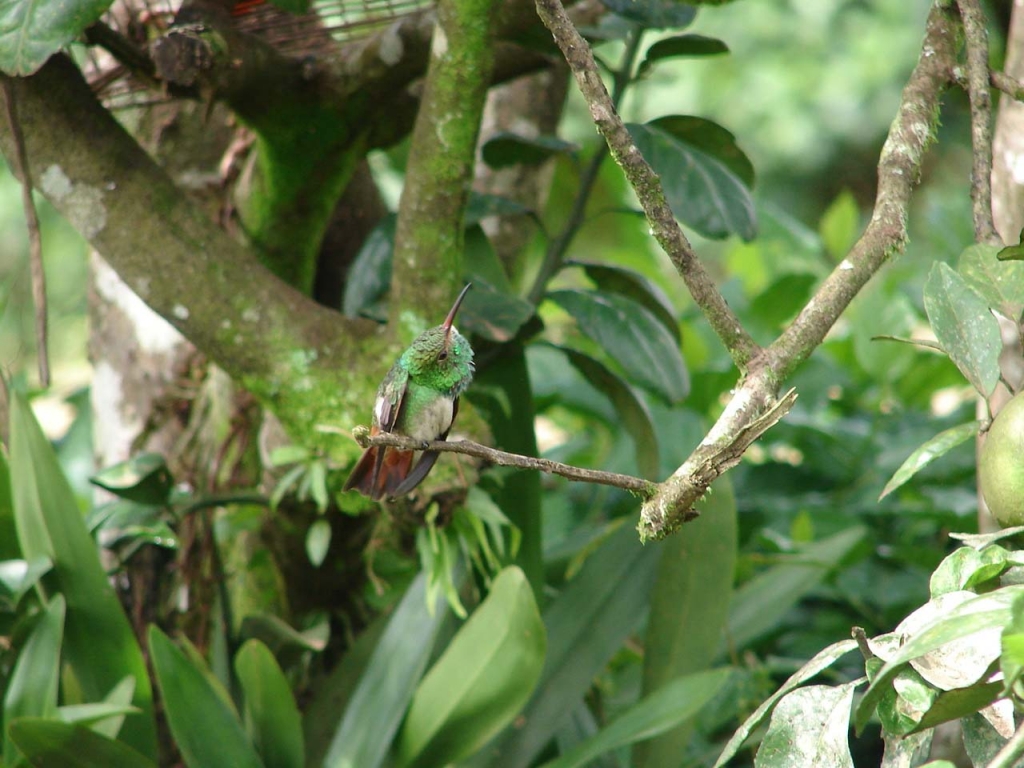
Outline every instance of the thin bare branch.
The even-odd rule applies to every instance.
[[[970,102],[973,155],[971,191],[976,238],[978,242],[1001,243],[993,221],[991,180],[992,172],[992,144],[993,136],[991,95],[989,89],[989,50],[986,23],[983,11],[978,0],[956,0],[961,14],[966,43],[967,87]]]
[[[422,442],[408,437],[385,433],[370,436],[368,428],[359,427],[352,431],[355,438],[364,449],[373,445],[394,447],[405,450],[425,450],[458,453],[479,458],[490,464],[528,469],[561,476],[573,481],[593,483],[617,487],[639,495],[646,499],[652,495],[656,487],[654,483],[633,476],[581,468],[546,459],[531,457],[490,448],[470,440]]]
[[[589,45],[576,29],[560,0],[537,0],[537,9],[543,23],[548,27],[574,75],[580,90],[587,102],[594,122],[607,143],[613,157],[637,195],[647,217],[653,235],[672,260],[695,302],[701,309],[712,328],[725,345],[738,368],[745,372],[750,361],[760,352],[760,348],[745,329],[716,286],[679,226],[666,200],[659,178],[640,153],[616,110],[603,81]]]
[[[992,71],[989,76],[991,85],[1015,100],[1024,102],[1024,85],[1021,81],[1005,72],[999,71]]]
[[[22,131],[17,115],[15,94],[10,79],[2,79],[6,118],[11,136],[14,150],[12,158],[15,172],[21,181],[22,198],[29,238],[30,269],[34,307],[38,371],[41,387],[49,387],[50,379],[48,348],[48,310],[45,275],[42,257],[42,246],[40,226],[32,194],[32,179]]]

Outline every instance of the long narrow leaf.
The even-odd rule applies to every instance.
[[[452,763],[475,751],[510,721],[528,700],[543,668],[546,645],[545,630],[529,584],[520,568],[510,565],[497,576],[487,597],[457,634],[416,691],[398,742],[398,764],[404,768],[426,768]]]
[[[701,709],[719,690],[731,673],[730,669],[719,669],[697,673],[678,679],[642,699],[624,712],[605,728],[570,752],[557,759],[544,764],[541,768],[579,768],[589,765],[593,759],[615,748],[658,735],[667,731],[699,713]]]
[[[109,738],[81,725],[39,718],[21,718],[10,725],[10,734],[20,750],[27,756],[34,766],[68,768],[156,768],[156,764],[140,753],[123,743]]]
[[[150,652],[165,707],[168,722],[185,764],[191,768],[205,768],[222,765],[234,768],[264,768],[237,715],[215,688],[210,675],[195,666],[179,648],[156,626],[151,626],[149,633]]]
[[[325,768],[377,768],[385,756],[428,661],[443,614],[440,599],[435,603],[433,612],[428,611],[425,598],[425,576],[421,573],[411,585],[395,611],[346,709],[323,764]]]
[[[917,448],[902,464],[885,486],[879,497],[880,500],[904,484],[918,472],[933,461],[967,440],[977,435],[980,427],[980,421],[974,421],[947,429],[934,436]]]
[[[256,746],[266,768],[304,768],[305,759],[301,718],[288,682],[269,649],[258,640],[248,640],[238,652],[234,664],[244,694],[246,722]]]
[[[9,723],[18,717],[33,716],[50,717],[56,712],[60,666],[61,643],[65,619],[65,603],[62,596],[58,595],[52,599],[33,629],[29,638],[19,655],[5,692],[2,722]],[[5,765],[14,765],[16,754],[14,743],[9,739],[3,741],[3,757]]]
[[[45,598],[62,593],[68,605],[63,647],[64,659],[71,667],[86,701],[100,701],[127,676],[135,679],[135,691],[132,703],[143,713],[126,718],[120,738],[147,756],[156,755],[156,733],[152,710],[152,692],[141,650],[104,570],[69,485],[51,447],[23,397],[12,390],[10,405],[10,463],[15,520],[24,559],[49,558],[55,566],[40,582]]]

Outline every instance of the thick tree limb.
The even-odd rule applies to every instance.
[[[294,435],[312,435],[316,424],[355,422],[363,415],[366,393],[341,387],[338,375],[356,365],[355,344],[340,342],[344,336],[367,337],[374,329],[370,322],[348,320],[320,306],[278,280],[196,208],[97,101],[75,65],[64,56],[54,56],[35,76],[9,79],[18,100],[20,121],[24,130],[30,174],[41,192],[104,257],[142,299],[276,412]],[[15,149],[9,128],[0,124],[0,150],[9,158]]]
[[[971,128],[973,151],[973,164],[971,182],[971,192],[976,241],[983,243],[1001,243],[994,224],[992,205],[992,149],[993,133],[991,95],[989,89],[989,48],[985,16],[978,0],[957,0],[962,20],[966,44],[967,88],[971,111]]]
[[[598,129],[607,142],[610,152],[636,193],[656,239],[672,260],[695,301],[741,371],[745,371],[749,362],[760,350],[723,297],[682,231],[666,201],[659,178],[640,153],[615,108],[604,84],[589,45],[576,29],[560,0],[536,0],[538,13],[559,46],[589,106],[592,117]]]
[[[654,492],[655,484],[643,479],[628,475],[582,468],[546,459],[520,455],[491,448],[469,440],[445,441],[441,440],[422,442],[408,437],[387,433],[370,436],[368,428],[360,427],[352,432],[356,440],[364,449],[372,445],[379,445],[395,447],[405,450],[426,450],[457,453],[475,457],[493,465],[514,467],[558,475],[574,481],[606,485],[621,488],[646,498]]]

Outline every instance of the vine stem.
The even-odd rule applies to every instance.
[[[603,163],[609,152],[607,143],[601,143],[581,176],[580,187],[563,229],[550,243],[539,271],[528,296],[529,302],[537,306],[543,297],[549,280],[559,271],[563,264],[570,245],[584,222],[586,208]],[[643,30],[636,25],[629,34],[620,65],[614,75],[611,103],[616,110],[632,77],[632,71],[643,35]]]
[[[1003,746],[988,765],[988,768],[1011,768],[1016,765],[1019,759],[1024,753],[1024,722],[1017,729],[1013,735]]]
[[[654,483],[633,476],[578,467],[546,459],[526,456],[494,449],[469,440],[446,441],[442,440],[420,441],[408,437],[387,433],[380,433],[371,436],[367,427],[357,427],[352,434],[361,447],[386,446],[407,450],[425,450],[458,453],[479,458],[491,464],[535,470],[564,477],[570,480],[618,487],[647,498],[653,494],[656,487]]]

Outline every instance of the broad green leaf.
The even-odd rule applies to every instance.
[[[501,196],[471,192],[464,219],[466,228],[479,223],[482,219],[494,216],[510,216],[535,215],[533,211],[525,206],[513,200]]]
[[[871,284],[856,297],[848,310],[856,360],[865,371],[881,382],[895,382],[900,380],[917,360],[917,356],[899,345],[874,340],[882,333],[908,337],[914,328],[920,324],[920,317],[905,292],[894,289],[878,281]]]
[[[789,323],[804,306],[818,280],[814,275],[803,273],[792,273],[783,275],[764,290],[758,293],[751,301],[749,311],[751,317],[756,319],[766,328],[776,331]]]
[[[323,623],[301,632],[292,627],[275,615],[259,613],[260,614],[250,614],[243,619],[240,634],[245,639],[257,639],[276,653],[281,649],[291,647],[318,652],[325,648],[329,637],[329,625]]]
[[[621,365],[629,378],[672,404],[682,401],[689,392],[689,379],[679,346],[661,324],[641,305],[624,297],[599,291],[567,290],[549,292],[547,297],[564,308],[577,322],[581,331],[596,342]]]
[[[543,612],[548,634],[548,653],[541,679],[533,696],[522,715],[522,725],[507,731],[495,744],[496,757],[486,748],[470,765],[492,768],[525,768],[531,764],[582,699],[598,673],[647,614],[648,599],[661,552],[657,547],[642,547],[632,526],[621,524],[586,561],[580,571]]]
[[[961,276],[944,263],[938,262],[932,267],[924,288],[924,305],[934,333],[945,351],[972,385],[985,397],[992,393],[999,379],[998,359],[1002,346],[998,323],[986,304],[966,283]]]
[[[965,546],[957,549],[944,558],[931,576],[929,587],[932,598],[951,592],[966,590],[995,578],[1012,565],[1024,565],[1024,552],[1011,552],[1000,546],[988,546],[981,551]]]
[[[977,435],[980,428],[980,421],[974,421],[944,430],[927,441],[915,450],[903,463],[884,487],[879,497],[880,500],[904,484],[918,472],[933,461],[945,454],[955,447]]]
[[[383,300],[390,285],[392,272],[392,260],[397,216],[391,214],[382,219],[368,236],[353,261],[346,280],[341,310],[348,317],[364,316],[383,322],[387,319],[387,313],[383,306]]]
[[[491,167],[497,169],[519,164],[526,165],[538,165],[556,155],[575,155],[579,150],[578,145],[560,139],[555,136],[545,136],[527,137],[508,132],[500,132],[488,140],[483,146],[481,152],[483,160]]]
[[[328,552],[332,535],[331,525],[325,518],[314,521],[307,532],[305,544],[307,556],[314,567],[319,567],[323,562]]]
[[[656,63],[670,58],[715,56],[729,52],[728,46],[721,40],[698,34],[688,33],[659,40],[649,47],[639,69],[639,75],[643,75]]]
[[[838,642],[824,649],[814,656],[795,673],[771,696],[760,704],[731,738],[715,762],[713,768],[721,768],[736,755],[752,732],[758,729],[780,699],[830,666],[843,656],[857,648],[857,642],[851,639]]]
[[[98,701],[126,677],[134,678],[136,687],[132,703],[144,713],[126,719],[119,738],[148,756],[156,753],[156,732],[152,712],[152,694],[147,669],[133,631],[112,588],[70,488],[51,447],[22,396],[12,390],[10,404],[10,467],[14,481],[12,491],[19,539],[25,559],[49,558],[55,567],[38,582],[45,597],[61,592],[68,603],[63,645],[63,659],[71,668],[86,701]]]
[[[449,765],[476,751],[517,715],[530,696],[543,668],[546,646],[545,629],[527,580],[519,568],[510,565],[497,576],[488,595],[456,635],[417,689],[398,740],[398,765],[404,768]]]
[[[708,238],[724,238],[734,234],[748,241],[755,237],[757,228],[755,210],[748,183],[736,170],[746,158],[736,147],[737,154],[726,154],[725,149],[731,145],[718,146],[719,131],[705,131],[707,126],[703,124],[692,127],[691,118],[670,117],[646,124],[631,124],[627,126],[639,150],[661,179],[668,204],[679,220]]]
[[[706,669],[713,662],[721,645],[733,589],[737,542],[737,514],[735,497],[728,476],[716,480],[710,494],[697,505],[702,515],[688,525],[684,535],[670,537],[659,545],[663,550],[653,591],[644,647],[643,690],[645,697],[663,691],[674,679]],[[633,763],[636,768],[652,768],[669,764],[674,756],[681,754],[690,738],[691,728],[683,727],[636,745],[633,751]]]
[[[911,733],[918,733],[946,722],[956,720],[985,708],[1001,697],[1004,687],[1001,681],[992,683],[979,683],[963,688],[941,691],[922,718],[917,726]]]
[[[126,716],[139,714],[139,710],[130,705],[135,689],[135,680],[129,676],[117,684],[108,694],[102,703],[63,706],[59,708],[59,717],[66,722],[75,722],[87,725],[96,732],[111,739],[116,738],[124,722]]]
[[[844,189],[832,202],[826,210],[819,223],[819,233],[826,250],[835,261],[842,259],[847,253],[857,238],[860,227],[860,212],[859,207],[853,195],[848,189]]]
[[[77,38],[85,29],[99,19],[111,4],[111,0],[79,0],[75,2],[37,2],[33,0],[14,0],[0,4],[0,70],[11,76],[26,76],[34,73],[54,54]]]
[[[648,479],[655,479],[658,475],[660,462],[658,442],[647,406],[619,376],[599,362],[587,355],[567,347],[559,347],[574,367],[596,388],[610,399],[620,420],[619,424],[628,431],[634,442],[638,467],[641,475]]]
[[[205,670],[198,667],[156,626],[151,626],[148,634],[151,657],[165,708],[168,724],[185,763],[190,768],[205,768],[216,765],[231,766],[235,768],[264,768],[234,709],[226,702],[224,692],[217,690],[212,676]]]
[[[23,718],[11,723],[9,730],[11,738],[35,766],[61,768],[156,768],[156,764],[147,757],[122,742],[114,740],[81,725],[41,718]]]
[[[393,614],[347,706],[323,764],[325,768],[377,768],[386,754],[429,659],[441,618],[440,601],[434,603],[432,613],[425,602],[426,581],[422,572],[411,585]]]
[[[464,331],[469,331],[489,340],[499,342],[506,342],[512,339],[523,325],[533,317],[535,310],[531,304],[511,292],[502,292],[483,280],[474,279],[472,289],[467,295],[460,310],[458,326]]]
[[[729,617],[729,637],[731,646],[741,650],[759,637],[773,629],[789,610],[818,585],[867,534],[867,530],[860,526],[854,526],[830,537],[802,548],[791,563],[777,565],[763,572],[740,587],[734,595]]]
[[[66,606],[63,596],[58,594],[51,599],[39,618],[28,639],[18,656],[7,684],[3,702],[3,716],[0,722],[9,723],[20,717],[32,716],[51,717],[56,713],[60,670],[61,645],[65,619]],[[13,742],[6,738],[3,742],[3,758],[6,765],[14,766],[17,755]]]
[[[1014,599],[1024,593],[1024,585],[1013,585],[970,599],[956,606],[913,636],[887,659],[886,663],[873,678],[870,685],[856,709],[855,724],[858,732],[863,730],[887,687],[901,668],[912,660],[954,641],[994,628],[1002,628],[1011,618],[1011,605]]]
[[[737,143],[734,134],[719,124],[705,118],[686,115],[669,115],[649,121],[646,125],[657,129],[672,137],[676,141],[700,151],[716,159],[732,172],[749,189],[753,188],[755,181],[755,169],[749,158]]]
[[[891,736],[883,732],[882,736],[885,744],[882,762],[879,768],[915,768],[921,765],[926,761],[929,754],[934,734],[933,730],[922,733],[899,737]],[[954,768],[951,763],[949,768]]]
[[[580,768],[591,765],[593,759],[613,749],[659,735],[695,716],[719,690],[732,672],[726,668],[695,673],[678,679],[647,695],[626,710],[593,737],[558,759],[543,764],[542,768]]]
[[[996,310],[1009,319],[1018,320],[1024,312],[1024,264],[1017,261],[1000,261],[997,257],[998,247],[979,244],[975,244],[965,249],[960,256],[958,264],[958,271],[970,287],[987,302],[988,306]]]
[[[693,20],[697,10],[690,5],[682,3],[677,0],[601,0],[602,4],[615,13],[625,18],[638,23],[645,28],[654,29],[677,28],[688,26]]]
[[[247,729],[266,768],[304,768],[305,758],[301,717],[288,682],[269,649],[257,640],[248,640],[235,655],[234,666],[243,692],[245,719]]]
[[[963,744],[972,765],[977,766],[988,766],[996,755],[1006,744],[1007,738],[999,733],[989,721],[980,712],[964,717],[961,721],[961,726],[963,733]],[[952,764],[947,764],[944,768],[957,768]],[[933,768],[933,764],[929,763],[926,768]]]
[[[10,560],[21,559],[23,555],[19,547],[11,489],[11,480],[7,457],[4,452],[0,450],[0,560]]]
[[[755,768],[781,768],[785,766],[814,766],[818,768],[854,768],[848,740],[850,712],[854,691],[861,681],[854,681],[840,686],[810,686],[796,690],[783,697],[776,707],[767,732],[755,758]]]
[[[681,344],[681,334],[675,309],[666,294],[652,281],[634,270],[614,265],[574,260],[567,262],[566,266],[578,266],[583,268],[586,274],[595,284],[598,289],[606,292],[620,294],[641,304],[662,323],[678,344]]]
[[[160,505],[166,503],[173,486],[173,481],[163,456],[153,453],[142,453],[125,461],[104,469],[90,478],[90,482],[120,497],[145,505]]]

